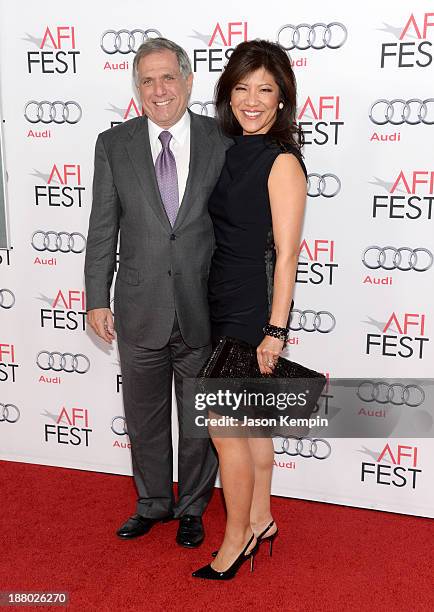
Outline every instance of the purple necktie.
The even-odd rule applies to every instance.
[[[162,131],[158,137],[162,145],[162,149],[159,154],[156,160],[155,165],[156,176],[162,200],[169,220],[172,228],[177,216],[179,205],[179,197],[177,171],[175,158],[169,146],[170,142],[172,138],[172,134],[168,131]]]

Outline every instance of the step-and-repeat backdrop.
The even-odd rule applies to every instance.
[[[86,328],[83,268],[91,194],[94,142],[99,132],[142,113],[132,85],[131,72],[135,49],[148,37],[165,36],[184,46],[191,57],[195,81],[190,105],[194,112],[213,115],[213,86],[235,44],[258,37],[280,42],[290,55],[298,83],[298,118],[306,134],[305,158],[309,174],[309,196],[297,277],[289,356],[332,377],[358,377],[366,380],[367,401],[360,403],[359,419],[381,426],[386,416],[379,399],[378,378],[430,377],[434,360],[432,300],[433,273],[434,129],[434,14],[426,3],[364,2],[362,7],[334,0],[303,3],[235,3],[223,0],[217,4],[182,3],[146,4],[137,1],[60,3],[48,0],[43,3],[2,2],[0,33],[1,96],[10,214],[11,251],[0,251],[0,457],[4,459],[123,474],[131,474],[129,443],[121,399],[122,381],[117,350],[102,343]],[[275,440],[274,494],[434,517],[434,457],[432,439],[423,436],[433,425],[421,401],[417,413],[421,437]],[[403,410],[409,402],[410,391],[398,385],[386,391]],[[176,452],[176,419],[174,415],[174,444]]]

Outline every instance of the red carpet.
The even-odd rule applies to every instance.
[[[191,571],[206,563],[219,543],[223,532],[224,517],[220,491],[216,491],[204,518],[208,536],[201,548],[187,551],[174,544],[177,522],[157,526],[146,536],[131,542],[119,541],[113,533],[134,509],[135,492],[132,479],[127,477],[0,461],[2,553],[1,557],[0,590],[68,591],[71,595],[68,609],[80,611],[147,611],[180,610],[199,611],[218,610],[243,612],[248,609],[285,612],[400,611],[430,611],[434,609],[434,524],[432,520],[274,497],[274,514],[280,529],[271,560],[265,546],[257,556],[255,571],[250,575],[247,563],[234,580],[226,583],[203,582],[191,577]],[[31,606],[26,610],[52,610],[61,608]]]

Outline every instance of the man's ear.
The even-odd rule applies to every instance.
[[[193,73],[190,73],[187,78],[186,80],[187,82],[187,86],[189,94],[190,95],[192,90],[193,82]]]

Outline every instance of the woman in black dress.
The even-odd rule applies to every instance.
[[[236,142],[228,151],[222,173],[209,201],[209,209],[214,225],[216,244],[209,278],[209,298],[214,342],[225,335],[242,340],[257,347],[258,364],[262,373],[270,374],[284,346],[288,331],[288,322],[295,277],[306,196],[306,170],[300,154],[300,135],[296,123],[296,84],[288,55],[279,45],[261,39],[242,43],[235,48],[216,86],[216,110],[223,131]],[[271,438],[249,438],[219,437],[210,432],[219,456],[221,478],[227,511],[227,521],[224,539],[212,563],[193,573],[195,577],[223,580],[233,577],[245,559],[252,555],[263,540],[272,542],[278,530],[270,510],[271,481],[274,452]]]

